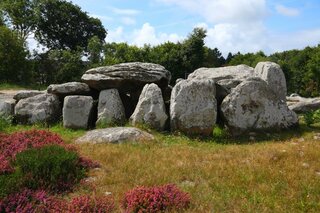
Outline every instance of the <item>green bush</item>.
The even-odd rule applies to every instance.
[[[306,125],[310,127],[312,124],[319,123],[320,121],[320,109],[318,110],[308,112],[303,115],[305,123],[306,123]]]
[[[33,189],[40,189],[38,188],[47,189],[56,192],[66,191],[71,189],[73,185],[79,182],[85,175],[85,169],[79,165],[79,157],[77,153],[73,151],[69,151],[64,148],[60,146],[54,145],[49,145],[41,148],[35,149],[35,148],[24,151],[16,155],[16,159],[14,164],[16,168],[18,168],[25,177],[24,185],[28,188]]]
[[[7,128],[9,126],[11,126],[12,121],[12,117],[8,116],[3,116],[5,115],[0,114],[0,131],[4,131],[6,127]]]
[[[11,174],[6,174],[0,175],[0,198],[2,198],[12,193],[17,191],[22,185],[22,177],[21,172],[18,170]]]

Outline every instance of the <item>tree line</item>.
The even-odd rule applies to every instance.
[[[267,56],[262,52],[242,54],[239,52],[235,54],[229,53],[225,58],[217,48],[210,48],[205,46],[206,30],[196,27],[185,40],[176,43],[168,42],[154,46],[146,45],[139,47],[125,43],[105,43],[107,32],[99,19],[91,17],[78,6],[64,0],[2,0],[0,4],[0,82],[22,84],[45,85],[70,81],[79,81],[82,74],[89,68],[127,62],[141,61],[160,64],[166,67],[172,74],[172,84],[179,78],[184,78],[196,69],[202,67],[218,67],[231,65],[246,64],[254,67],[259,61],[273,61],[280,64],[286,75],[289,93],[298,93],[304,96],[318,96],[320,91],[320,45],[316,47],[308,47],[303,50],[294,50],[277,53]],[[27,39],[31,34],[44,48],[40,51],[30,52],[27,47]]]

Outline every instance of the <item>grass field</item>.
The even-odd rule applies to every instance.
[[[303,126],[298,129],[281,133],[263,134],[256,136],[256,141],[249,141],[248,137],[233,139],[226,136],[222,130],[216,129],[214,138],[204,140],[188,138],[184,136],[164,134],[152,132],[156,137],[156,142],[148,142],[139,144],[103,145],[78,145],[81,153],[100,163],[101,169],[90,171],[90,179],[97,190],[94,192],[100,195],[110,191],[118,204],[126,191],[137,186],[152,186],[170,183],[175,183],[182,189],[190,193],[192,197],[192,205],[188,212],[320,212],[320,141],[314,140],[313,135],[320,131],[317,127],[309,128]],[[66,130],[59,124],[48,129],[59,134],[70,144],[77,138],[85,133],[83,131]],[[42,126],[29,127],[23,126],[13,126],[7,125],[3,131],[10,132],[33,128],[46,129]],[[88,187],[80,186],[74,194],[94,193]]]

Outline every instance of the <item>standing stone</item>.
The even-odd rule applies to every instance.
[[[2,116],[6,117],[11,116],[13,116],[14,112],[15,102],[15,100],[11,99],[0,99],[0,117]]]
[[[20,100],[16,105],[15,108],[15,116],[19,124],[20,123],[25,124],[44,123],[48,123],[56,121],[60,118],[61,113],[60,104],[59,98],[55,95],[49,94],[42,94],[32,97]]]
[[[162,94],[161,89],[155,84],[147,84],[143,89],[139,99],[139,101],[137,105],[135,110],[130,119],[133,125],[135,125],[139,123],[142,124],[146,124],[152,128],[159,130],[164,130],[166,122],[168,118],[166,111],[165,105]]]
[[[88,96],[68,96],[64,98],[63,115],[63,125],[65,128],[78,129],[87,129],[89,126],[90,120],[92,115],[93,107],[93,98]]]
[[[223,101],[221,105],[221,110],[227,126],[234,135],[238,135],[246,132],[258,130],[288,128],[298,124],[298,117],[293,111],[289,110],[285,101],[279,99],[277,95],[270,89],[266,82],[258,78],[252,78],[243,82],[234,89],[232,91]]]
[[[265,81],[269,87],[276,95],[280,100],[286,100],[287,90],[286,81],[285,76],[281,68],[278,64],[271,62],[261,62],[257,64],[257,65],[254,72],[255,72],[255,77],[258,77]]]
[[[105,90],[101,91],[99,96],[98,111],[98,119],[96,123],[97,125],[101,124],[106,125],[118,124],[122,124],[126,121],[125,109],[121,100],[119,93],[117,89],[108,89],[110,90]]]
[[[183,80],[178,83],[173,89],[171,99],[170,112],[171,126],[172,132],[177,130],[188,134],[211,135],[213,131],[213,127],[216,123],[217,111],[217,103],[215,97],[215,88],[214,81],[208,80],[202,79],[204,80]]]

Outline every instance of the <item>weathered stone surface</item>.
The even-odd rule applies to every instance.
[[[213,131],[213,127],[216,123],[217,111],[217,103],[215,97],[215,88],[214,81],[208,80],[202,79],[204,80],[184,80],[179,82],[173,89],[171,99],[170,111],[171,127],[172,131],[181,131],[188,134],[211,135]]]
[[[121,93],[125,93],[129,91],[135,91],[138,89],[142,89],[145,84],[152,83],[156,83],[161,88],[165,88],[170,81],[171,77],[171,73],[162,66],[156,64],[136,62],[131,63],[126,63],[114,65],[112,66],[100,67],[88,70],[82,77],[82,81],[86,83],[91,87],[98,90],[101,90],[113,88],[117,88]]]
[[[93,109],[93,98],[88,96],[68,96],[64,98],[63,113],[63,125],[65,128],[78,129],[86,129],[89,127],[89,123],[92,115]]]
[[[162,94],[161,89],[155,84],[147,84],[143,89],[143,90],[140,96],[139,101],[134,112],[131,117],[130,120],[133,125],[140,124],[146,124],[151,127],[158,130],[164,130],[166,122],[168,118],[166,111],[165,105]]]
[[[257,64],[257,65],[254,72],[255,72],[255,77],[258,77],[265,81],[271,90],[282,100],[286,100],[287,90],[286,81],[285,76],[281,68],[278,64],[271,62],[261,62]]]
[[[99,96],[98,111],[98,116],[97,125],[102,124],[108,125],[111,124],[122,124],[126,121],[125,109],[124,107],[118,91],[117,89],[108,89],[110,90],[105,90],[101,91]]]
[[[291,110],[297,113],[304,113],[319,109],[320,109],[320,99],[319,97],[315,98],[306,98],[298,96],[299,95],[295,95],[293,96],[287,97],[287,104],[290,110]]]
[[[93,144],[106,143],[114,143],[135,142],[139,142],[150,141],[154,140],[154,137],[150,134],[139,129],[131,127],[116,127],[114,128],[110,128],[95,130],[87,132],[84,136],[76,140],[76,143],[89,143]]]
[[[53,84],[48,87],[47,90],[48,93],[57,94],[55,95],[62,96],[79,95],[87,95],[90,93],[90,89],[88,85],[84,83],[76,82],[67,82],[69,83],[59,84]]]
[[[3,117],[12,116],[14,114],[15,100],[11,99],[0,99],[0,116],[5,116]]]
[[[48,94],[41,94],[36,96],[20,100],[15,107],[15,114],[16,118],[19,123],[25,123],[32,124],[40,122],[41,123],[43,122],[48,123],[53,121],[58,120],[61,114],[60,103],[59,99],[56,95]]]
[[[19,100],[24,99],[36,96],[36,95],[45,94],[45,92],[44,91],[32,90],[20,90],[22,91],[18,91],[13,97],[13,99],[17,100],[15,101],[21,101]]]
[[[234,135],[240,134],[244,132],[257,130],[289,128],[298,124],[298,117],[293,111],[289,110],[286,104],[283,100],[279,100],[278,96],[270,89],[266,82],[258,78],[252,78],[243,82],[234,89],[232,91],[222,102],[221,108],[226,124]]]

